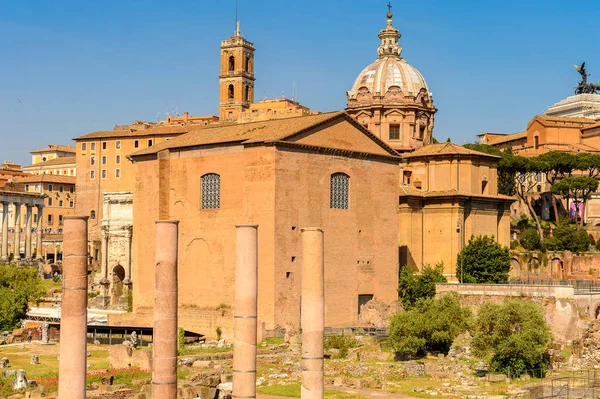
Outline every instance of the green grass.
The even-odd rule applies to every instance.
[[[267,338],[262,342],[266,345],[279,345],[284,343],[284,338],[282,337],[271,337]]]
[[[198,355],[205,354],[213,354],[220,353],[233,352],[233,347],[225,348],[204,348],[195,345],[193,346],[186,345],[180,351],[179,355],[182,356]]]
[[[43,281],[42,279],[42,284],[46,293],[51,290],[55,290],[59,289],[59,291],[62,287],[62,282],[55,282],[51,279],[44,279]]]

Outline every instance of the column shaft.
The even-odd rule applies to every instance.
[[[86,379],[87,347],[86,343],[87,325],[87,217],[77,216],[66,216],[64,223],[63,272],[63,291],[62,295],[59,374],[59,398],[82,399],[86,398]]]
[[[322,399],[324,394],[323,364],[324,348],[324,235],[322,230],[317,228],[302,229],[302,243],[303,247],[302,264],[302,295],[301,300],[302,356],[301,362],[302,370],[302,376],[301,399]]]
[[[21,203],[15,203],[14,226],[14,248],[13,252],[14,252],[13,260],[20,260],[20,225],[21,207]]]
[[[178,331],[177,327],[178,286],[177,269],[178,247],[178,221],[156,221],[156,228],[155,286],[154,297],[153,363],[152,386],[152,398],[177,399],[177,341]]]
[[[124,283],[129,284],[131,283],[131,241],[132,237],[131,230],[127,230],[126,234],[125,235],[126,240],[125,253],[125,259],[126,257],[125,264],[125,274]]]
[[[32,255],[32,235],[31,231],[32,227],[32,205],[26,204],[26,223],[25,234],[26,232],[25,239],[25,259],[31,259]]]
[[[256,398],[256,392],[257,312],[258,278],[258,225],[236,226],[236,250],[234,322],[234,347],[233,370],[233,387],[232,398]]]
[[[102,279],[105,280],[107,279],[108,257],[108,232],[103,229],[102,232],[101,253],[100,257],[101,271]]]
[[[1,256],[1,260],[8,263],[9,258],[8,253],[9,255],[8,248],[8,230],[9,208],[9,202],[2,202],[2,233]]]
[[[38,205],[37,208],[37,213],[36,236],[36,258],[41,259],[43,258],[43,254],[42,247],[43,246],[42,239],[42,229],[43,211],[43,207]]]

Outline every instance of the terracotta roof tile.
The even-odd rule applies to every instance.
[[[240,142],[241,143],[254,143],[277,142],[298,133],[341,116],[371,136],[392,155],[396,156],[394,150],[363,128],[344,112],[332,112],[313,115],[294,117],[239,124],[223,125],[214,124],[202,127],[191,127],[189,133],[133,153],[132,157],[153,154],[166,149],[183,148],[204,145]]]
[[[75,184],[76,180],[76,176],[70,176],[47,174],[41,174],[39,175],[32,175],[17,179],[21,183],[41,183],[45,182],[52,183],[71,184]]]
[[[52,159],[47,161],[34,164],[23,167],[24,168],[33,168],[49,166],[60,165],[74,164],[76,163],[76,159],[75,155],[70,157],[60,157]]]
[[[503,137],[500,137],[494,140],[491,140],[488,144],[493,146],[494,145],[501,144],[525,138],[527,138],[527,133],[528,132],[524,131],[523,132],[513,133],[514,134],[509,134]]]
[[[172,126],[163,126],[134,129],[122,129],[107,131],[98,131],[73,138],[77,141],[82,140],[106,138],[133,137],[162,135],[181,134],[189,132],[192,129],[199,127],[195,125],[187,125],[183,126],[177,125]]]
[[[62,145],[48,145],[48,147],[36,150],[30,152],[31,154],[43,152],[50,152],[54,151],[67,152],[75,153],[76,149],[74,146]]]
[[[410,153],[402,154],[402,158],[410,158],[427,157],[443,155],[466,155],[491,158],[500,158],[500,157],[468,149],[457,144],[446,142],[447,143],[430,144],[422,147]]]
[[[586,118],[562,117],[554,116],[541,115],[537,115],[528,123],[527,128],[535,121],[537,121],[546,127],[577,127],[582,128],[596,123],[596,121],[592,119]]]

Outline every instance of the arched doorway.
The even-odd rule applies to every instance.
[[[124,292],[124,286],[123,281],[125,277],[125,272],[124,268],[120,265],[116,265],[112,271],[111,294],[111,305],[119,305],[120,299]]]

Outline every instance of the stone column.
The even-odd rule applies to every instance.
[[[177,326],[178,314],[178,280],[177,276],[178,242],[178,221],[157,221],[156,226],[154,311],[153,354],[152,398],[177,399],[177,344],[178,330]]]
[[[0,260],[3,262],[9,262],[8,241],[8,230],[9,208],[9,202],[2,202],[2,236],[1,253]]]
[[[64,222],[63,271],[63,285],[60,332],[59,393],[59,398],[80,399],[86,399],[86,379],[87,347],[86,343],[87,325],[87,242],[88,235],[87,222],[88,216],[66,216]]]
[[[128,226],[125,231],[126,244],[125,247],[125,277],[123,283],[129,286],[132,283],[131,278],[131,245],[132,233],[131,226]]]
[[[43,210],[43,206],[39,205],[37,205],[37,213],[36,236],[36,257],[37,259],[41,259],[43,258],[42,251],[42,245],[43,247],[42,238],[42,230]]]
[[[26,211],[25,244],[25,259],[31,259],[32,255],[32,235],[31,231],[32,227],[32,205],[26,204]]]
[[[100,255],[101,273],[102,277],[101,284],[104,280],[108,282],[107,278],[108,274],[108,232],[104,226],[101,229],[102,240],[101,245],[101,257]]]
[[[15,208],[14,221],[14,243],[13,247],[14,247],[13,251],[14,253],[13,260],[16,261],[20,259],[20,225],[21,207],[21,203],[14,203]]]
[[[232,398],[256,398],[256,392],[257,312],[258,276],[258,225],[238,225],[236,229],[236,256],[234,304],[234,347],[233,370],[233,387]]]
[[[324,394],[323,358],[324,354],[324,237],[323,230],[316,228],[304,228],[302,232],[302,243],[303,247],[302,258],[301,318],[302,340],[302,356],[301,361],[302,375],[301,399],[322,399]]]

